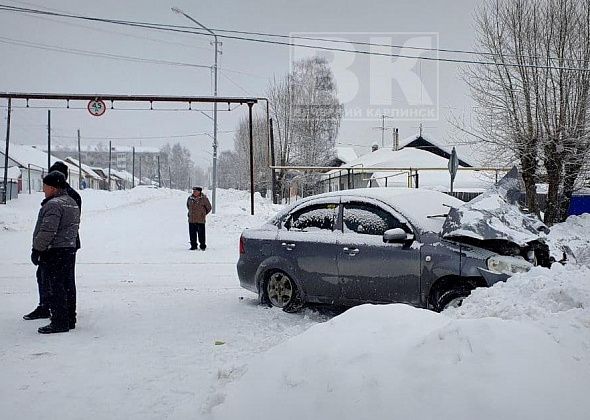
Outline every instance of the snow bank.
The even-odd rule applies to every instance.
[[[403,305],[372,306],[363,304],[323,324],[315,325],[302,334],[272,349],[253,362],[239,380],[228,386],[226,401],[212,410],[215,419],[298,419],[303,418],[324,419],[381,419],[385,418],[414,419],[437,419],[441,418],[466,419],[586,419],[590,408],[590,402],[586,396],[590,381],[590,370],[588,365],[572,358],[546,333],[530,324],[491,318],[470,320],[458,319]]]
[[[556,262],[551,269],[539,267],[533,268],[530,272],[513,276],[505,283],[497,283],[493,287],[475,289],[459,308],[446,310],[445,315],[466,319],[493,317],[509,320],[515,320],[534,325],[543,330],[557,343],[559,343],[564,353],[575,360],[583,362],[585,366],[590,366],[590,268],[586,266],[562,265]]]
[[[590,265],[590,214],[584,214],[579,216],[571,216],[563,223],[557,224],[552,227],[547,239],[551,249],[551,254],[557,256],[561,259],[562,253],[565,248],[570,259],[573,257],[574,262],[581,264]]]

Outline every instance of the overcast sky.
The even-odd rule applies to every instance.
[[[184,34],[175,34],[96,23],[88,23],[60,18],[39,17],[0,11],[0,91],[185,95],[212,95],[212,78],[210,69],[130,61],[83,55],[87,52],[210,66],[214,60],[210,37]],[[326,0],[322,1],[154,0],[105,0],[98,2],[71,0],[18,1],[0,0],[0,4],[51,10],[98,17],[190,25],[190,20],[171,12],[171,7],[179,7],[209,28],[265,32],[281,34],[302,33],[307,36],[366,42],[383,42],[457,49],[474,49],[473,15],[477,0],[352,1]],[[380,118],[383,109],[421,108],[425,103],[438,113],[423,120],[424,133],[447,143],[455,142],[448,123],[449,111],[459,115],[470,109],[469,93],[459,76],[460,67],[456,64],[404,60],[406,64],[393,58],[355,56],[323,52],[334,65],[340,92],[348,109],[362,109],[363,117],[350,115],[342,123],[337,143],[355,145],[358,153],[367,151],[372,143],[381,143]],[[75,144],[76,129],[81,129],[84,145],[112,139],[114,144],[140,145],[140,136],[142,146],[159,146],[167,142],[180,142],[191,150],[195,162],[201,166],[210,165],[212,139],[206,135],[185,137],[189,134],[212,132],[212,121],[198,112],[159,112],[108,110],[103,117],[91,117],[86,110],[65,110],[52,108],[53,139],[56,143]],[[224,39],[220,58],[219,96],[265,96],[269,80],[283,76],[289,71],[291,58],[316,53],[288,47]],[[47,109],[17,109],[12,116],[12,140],[17,143],[40,144],[46,141]],[[248,114],[245,106],[230,112],[219,112],[220,150],[232,148],[233,134],[237,121]],[[417,133],[421,119],[387,118],[386,127],[399,127],[401,138]],[[374,103],[382,85],[392,106],[382,108]],[[388,50],[396,53],[417,54],[416,50]],[[2,128],[5,124],[6,102],[2,106]],[[421,100],[419,107],[409,103],[416,99]],[[391,131],[386,131],[386,139],[391,143]],[[80,103],[72,107],[86,107]],[[66,104],[52,103],[54,107]]]

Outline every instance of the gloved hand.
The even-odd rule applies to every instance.
[[[31,256],[31,261],[36,267],[39,263],[40,257],[40,252],[34,249],[32,249]]]

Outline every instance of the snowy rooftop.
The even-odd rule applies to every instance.
[[[353,147],[339,146],[335,147],[336,157],[340,160],[345,163],[348,163],[354,161],[359,158],[357,154]]]
[[[435,140],[431,137],[423,134],[421,135],[413,135],[402,140],[400,140],[399,147],[400,149],[405,147],[412,142],[420,138],[420,137],[429,143],[447,153],[450,155],[452,152],[452,146],[449,146],[440,141]],[[459,144],[456,148],[460,159],[465,162],[472,166],[480,166],[471,156],[471,153],[462,152],[463,146],[462,148]]]
[[[80,165],[83,171],[87,173],[90,177],[97,179],[102,179],[102,177],[94,171],[91,167],[83,163]],[[78,167],[79,162],[78,160],[71,157],[67,157],[65,161],[66,161],[66,164],[71,164],[77,167]]]
[[[9,180],[14,180],[18,179],[21,174],[21,170],[19,167],[13,166],[12,167],[8,167],[7,175]],[[0,180],[2,180],[4,175],[4,167],[0,167]]]
[[[14,161],[19,165],[23,167],[28,167],[29,164],[34,169],[47,169],[47,153],[39,148],[29,145],[13,144],[11,143],[9,147],[9,158]],[[64,162],[68,167],[71,174],[78,174],[79,172],[78,168],[70,163]],[[51,155],[51,164],[61,160]]]

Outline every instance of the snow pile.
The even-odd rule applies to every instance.
[[[590,214],[585,214],[578,216],[570,216],[565,222],[553,226],[546,240],[550,246],[552,255],[558,256],[558,259],[561,259],[563,250],[566,250],[569,258],[580,264],[590,265]]]
[[[436,419],[442,418],[465,419],[586,419],[590,404],[586,395],[590,385],[590,369],[588,364],[574,359],[557,343],[543,331],[530,324],[491,318],[470,320],[458,319],[403,305],[372,306],[365,305],[351,309],[326,323],[315,325],[304,333],[272,349],[251,363],[241,378],[228,386],[228,395],[224,402],[212,410],[215,419],[276,419],[278,414],[284,419],[322,418],[353,419],[363,418]]]
[[[517,320],[526,323],[531,323],[544,330],[555,342],[560,344],[564,352],[576,360],[583,361],[586,366],[590,366],[590,268],[586,266],[562,265],[556,262],[551,269],[536,267],[527,273],[515,275],[506,282],[496,283],[492,288],[478,288],[465,300],[460,308],[446,310],[446,315],[458,318],[479,318],[494,317],[509,320]]]

